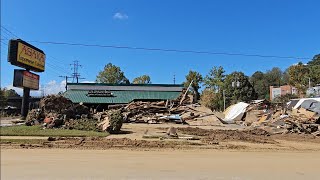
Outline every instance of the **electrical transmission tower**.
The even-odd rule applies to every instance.
[[[85,79],[80,77],[81,76],[79,72],[78,71],[79,67],[81,67],[83,66],[78,63],[80,62],[76,60],[72,62],[74,63],[69,65],[73,66],[72,68],[73,72],[71,77],[73,80],[72,79],[73,84],[75,79],[77,84],[78,82],[79,84],[79,79]]]

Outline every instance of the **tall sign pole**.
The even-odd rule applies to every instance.
[[[22,118],[25,119],[27,116],[29,108],[29,104],[30,92],[30,88],[28,88],[24,87],[23,90],[23,96],[22,100],[21,113]]]
[[[23,96],[22,100],[21,113],[22,119],[25,119],[28,113],[29,108],[29,104],[30,90],[39,90],[39,79],[40,79],[39,75],[35,74],[29,71],[40,72],[44,72],[45,68],[45,62],[46,56],[44,52],[36,47],[20,39],[11,39],[9,42],[8,58],[8,62],[9,62],[13,65],[24,68],[26,69],[14,69],[14,75],[13,86],[23,88]]]

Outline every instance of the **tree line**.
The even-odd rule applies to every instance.
[[[265,72],[257,71],[249,77],[242,72],[236,71],[226,75],[224,68],[220,66],[216,66],[211,69],[207,75],[203,77],[200,73],[190,70],[184,83],[185,86],[189,86],[190,82],[194,91],[195,97],[199,99],[201,103],[211,109],[220,111],[232,104],[242,101],[243,102],[249,102],[256,99],[269,99],[270,95],[269,90],[271,86],[275,86],[290,85],[298,89],[298,97],[305,97],[308,86],[315,86],[320,84],[320,53],[312,58],[306,65],[301,62],[290,66],[284,71],[277,67],[275,67]],[[199,90],[202,86],[204,88],[200,96]]]
[[[307,89],[309,85],[314,86],[320,83],[320,53],[312,58],[306,65],[300,62],[298,64],[292,65],[284,71],[277,67],[275,67],[265,72],[257,71],[250,76],[245,75],[242,71],[235,71],[229,74],[227,74],[222,66],[216,66],[212,67],[208,74],[204,76],[198,72],[191,70],[188,73],[184,82],[185,87],[191,85],[197,102],[199,99],[202,104],[214,110],[223,110],[224,106],[228,106],[241,101],[244,102],[249,102],[256,99],[270,99],[269,86],[275,86],[290,85],[296,87],[298,92],[298,97],[305,97]],[[96,82],[101,83],[124,84],[129,84],[131,83],[122,70],[118,66],[108,63],[103,70],[99,72],[96,78]],[[149,75],[141,75],[141,76],[134,78],[132,82],[134,84],[151,84],[151,79]]]
[[[241,101],[246,102],[257,99],[270,99],[269,86],[273,86],[290,85],[296,87],[298,92],[298,97],[305,97],[307,89],[309,85],[314,86],[320,83],[320,54],[313,57],[306,65],[301,62],[289,67],[284,71],[277,67],[275,67],[265,72],[257,71],[250,76],[245,75],[242,71],[237,71],[227,74],[222,66],[216,66],[212,67],[207,75],[203,76],[198,72],[191,70],[188,73],[184,82],[185,87],[191,86],[195,96],[195,100],[208,107],[213,110],[223,110],[224,106],[228,107],[230,105]],[[151,80],[150,76],[145,74],[135,78],[130,82],[121,69],[121,68],[109,62],[98,74],[96,77],[96,83],[125,84],[151,84]],[[7,97],[14,96],[20,96],[13,90],[1,89],[0,94],[3,103]]]

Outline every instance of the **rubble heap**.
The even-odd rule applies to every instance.
[[[117,107],[122,113],[124,117],[124,122],[147,123],[153,124],[156,123],[170,122],[186,124],[195,125],[213,125],[212,122],[216,124],[220,124],[220,122],[213,112],[207,108],[202,107],[198,104],[192,104],[193,99],[191,95],[187,95],[183,93],[175,100],[173,100],[150,102],[144,102],[142,101],[132,102],[125,106]]]
[[[318,136],[320,135],[320,115],[317,111],[317,108],[303,108],[306,106],[294,108],[289,110],[286,106],[282,107],[276,106],[274,108],[266,109],[252,108],[256,105],[251,105],[247,108],[246,115],[244,118],[244,125],[269,129],[276,133],[295,133],[312,134]],[[320,103],[315,106],[319,108]]]
[[[39,105],[39,109],[34,109],[29,112],[26,121],[27,119],[26,125],[36,125],[42,123],[43,123],[44,127],[48,128],[59,127],[64,124],[64,121],[69,119],[76,118],[83,116],[87,117],[89,114],[89,109],[85,106],[81,104],[77,104],[75,105],[68,99],[60,95],[50,95],[41,99]]]

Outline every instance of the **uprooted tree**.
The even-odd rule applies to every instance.
[[[113,63],[108,63],[104,68],[102,71],[100,71],[96,78],[96,82],[101,83],[122,84],[130,84],[129,80],[125,77],[124,73],[118,66],[111,64]]]
[[[121,112],[122,111],[116,110],[118,111],[114,111],[109,114],[109,128],[108,126],[107,130],[109,133],[114,134],[119,133],[123,123],[123,116]]]

